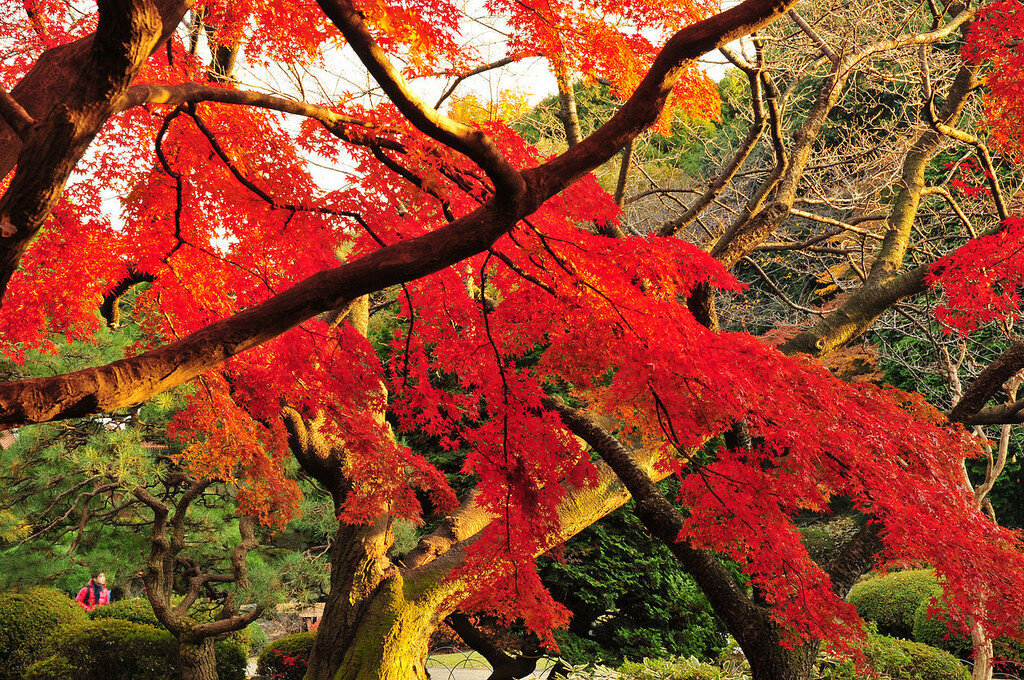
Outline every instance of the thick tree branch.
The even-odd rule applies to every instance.
[[[23,140],[27,137],[29,129],[36,124],[35,119],[5,90],[0,87],[0,120],[4,121],[17,135],[17,136]]]
[[[43,52],[32,68],[12,90],[10,95],[24,107],[27,113],[38,121],[46,117],[58,104],[67,103],[80,81],[91,77],[89,56],[92,51],[94,35]],[[165,42],[180,22],[191,4],[188,0],[154,0],[162,24],[161,31],[153,51]],[[12,130],[0,125],[0,177],[5,176],[13,168],[22,149],[22,142]]]
[[[928,129],[919,135],[904,159],[899,190],[892,207],[881,247],[871,267],[866,284],[834,312],[781,346],[784,352],[801,352],[819,356],[854,339],[866,330],[884,311],[903,298],[921,292],[927,288],[926,277],[928,267],[924,266],[896,275],[908,249],[913,226],[925,188],[925,168],[942,143],[942,135],[933,129]],[[947,122],[955,120],[963,111],[974,82],[974,68],[965,64],[957,73],[941,112],[941,118]]]
[[[341,307],[355,297],[428,275],[487,249],[519,220],[536,210],[544,201],[608,159],[631,138],[654,122],[681,70],[680,60],[690,59],[773,20],[796,0],[748,0],[729,10],[679,31],[669,42],[640,86],[614,117],[577,146],[541,166],[523,173],[529,188],[523,195],[497,195],[478,209],[426,235],[392,244],[354,261],[314,275],[290,289],[229,318],[214,323],[181,340],[128,359],[66,375],[0,384],[0,425],[13,426],[98,413],[135,404],[194,377],[226,359],[277,336],[315,315]]]
[[[121,96],[148,57],[164,38],[169,16],[148,0],[99,2],[99,21],[95,35],[68,47],[81,62],[73,66],[63,61],[61,53],[51,50],[44,54],[33,69],[12,92],[16,100],[24,102],[28,93],[21,89],[25,82],[38,84],[41,77],[35,71],[51,55],[57,66],[69,67],[64,74],[71,82],[56,86],[62,98],[53,102],[53,108],[39,112],[27,110],[39,120],[23,145],[15,138],[18,147],[17,168],[9,186],[0,201],[0,223],[6,237],[0,241],[0,301],[24,252],[62,195],[64,184],[93,139],[112,112],[112,102]],[[46,100],[46,90],[39,95]]]
[[[408,86],[405,80],[373,39],[360,14],[349,0],[319,0],[318,4],[342,33],[362,62],[398,109],[423,133],[470,158],[486,172],[494,184],[497,193],[515,197],[525,191],[525,184],[521,175],[504,157],[490,138],[481,131],[475,130],[440,113],[423,102]]]
[[[1002,387],[1007,381],[1024,368],[1024,341],[1018,340],[1012,344],[994,361],[983,370],[965,391],[962,397],[949,413],[950,421],[968,424],[982,424],[1006,422],[1021,422],[1010,418],[1019,417],[1019,411],[1012,412],[1016,405],[996,407],[982,410],[984,406]],[[1009,420],[989,420],[994,418],[1006,418]]]

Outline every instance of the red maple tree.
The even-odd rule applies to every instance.
[[[978,454],[980,444],[917,396],[868,384],[848,386],[807,357],[789,356],[747,334],[718,331],[694,302],[712,290],[742,291],[728,270],[789,208],[783,197],[765,207],[733,241],[707,253],[678,238],[606,237],[620,210],[588,174],[659,117],[672,93],[709,115],[710,87],[691,59],[777,17],[793,3],[750,0],[720,14],[700,3],[488,3],[508,17],[513,55],[539,54],[584,73],[608,77],[625,99],[621,109],[589,138],[547,160],[502,122],[464,126],[422,103],[406,79],[478,68],[481,59],[458,43],[459,10],[448,2],[365,2],[154,3],[101,1],[98,13],[82,13],[56,2],[6,3],[2,40],[16,46],[2,74],[3,170],[0,344],[10,360],[24,361],[29,350],[58,351],[60,342],[89,342],[99,322],[96,307],[144,281],[132,311],[146,338],[133,355],[104,367],[0,385],[0,421],[9,428],[119,409],[192,380],[188,407],[175,418],[174,434],[188,443],[184,458],[195,472],[237,482],[243,508],[269,524],[285,522],[297,507],[298,491],[279,463],[296,448],[293,415],[345,454],[337,459],[339,517],[345,525],[372,525],[382,517],[420,518],[417,490],[428,491],[437,510],[455,509],[458,501],[439,470],[393,437],[386,410],[399,431],[423,433],[465,453],[464,471],[480,479],[473,502],[488,518],[452,577],[501,584],[491,589],[448,594],[525,623],[544,636],[566,616],[544,591],[531,565],[563,529],[560,511],[572,490],[598,487],[601,474],[548,395],[557,389],[578,411],[602,416],[618,439],[656,453],[658,474],[679,473],[689,516],[678,539],[695,548],[714,550],[742,564],[792,642],[808,637],[846,645],[860,634],[858,620],[802,546],[792,520],[798,511],[825,511],[834,497],[846,497],[878,524],[890,563],[935,565],[955,613],[984,625],[991,635],[1018,632],[1024,571],[1017,567],[1021,537],[988,521],[962,487],[962,460]],[[240,48],[248,64],[320,62],[339,31],[390,101],[373,106],[358,96],[314,103],[241,89],[230,78]],[[995,315],[1016,312],[1016,267],[1004,248],[1020,239],[1013,221],[1000,235],[974,242],[942,270],[951,303],[982,322],[964,300]],[[383,363],[363,333],[339,321],[361,295],[392,289],[400,322]],[[319,189],[304,159],[310,154],[353,164],[354,181],[332,192]],[[695,464],[691,452],[737,423],[744,423],[757,445],[719,450],[712,463]],[[971,273],[1006,265],[998,284],[966,288]],[[112,192],[121,197],[120,221],[113,222],[103,200]],[[983,609],[969,594],[981,582],[990,595]],[[299,134],[285,124],[282,113],[305,117]],[[210,65],[196,57],[203,39],[214,59]]]

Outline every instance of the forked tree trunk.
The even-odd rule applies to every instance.
[[[178,657],[182,680],[218,680],[215,652],[214,639],[207,637],[195,642],[180,642],[178,650]]]
[[[409,578],[386,555],[394,539],[387,521],[382,519],[370,526],[340,525],[331,552],[331,590],[311,653],[306,680],[427,680],[424,664],[431,635],[450,612],[446,596],[455,586],[442,586],[438,580],[421,577]]]

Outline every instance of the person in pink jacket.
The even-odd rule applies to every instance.
[[[96,607],[109,604],[110,592],[106,587],[106,580],[105,573],[101,572],[91,579],[85,587],[81,589],[75,600],[86,610],[91,611]]]

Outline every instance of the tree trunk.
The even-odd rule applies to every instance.
[[[774,639],[771,643],[745,646],[744,651],[750,664],[752,680],[808,680],[812,677],[820,645],[817,643],[803,644],[793,648],[787,648]],[[778,631],[778,626],[769,623],[766,627],[774,632]]]
[[[431,634],[451,611],[446,597],[455,587],[442,586],[430,578],[407,577],[388,557],[387,552],[393,541],[389,520],[384,517],[371,526],[340,525],[331,553],[331,589],[311,652],[306,680],[427,680],[424,664]]]
[[[182,680],[218,680],[214,642],[213,638],[207,637],[198,641],[192,642],[180,642],[178,652]]]
[[[991,680],[993,676],[994,662],[993,642],[980,625],[972,621],[970,629],[973,651],[973,665],[972,680]]]

